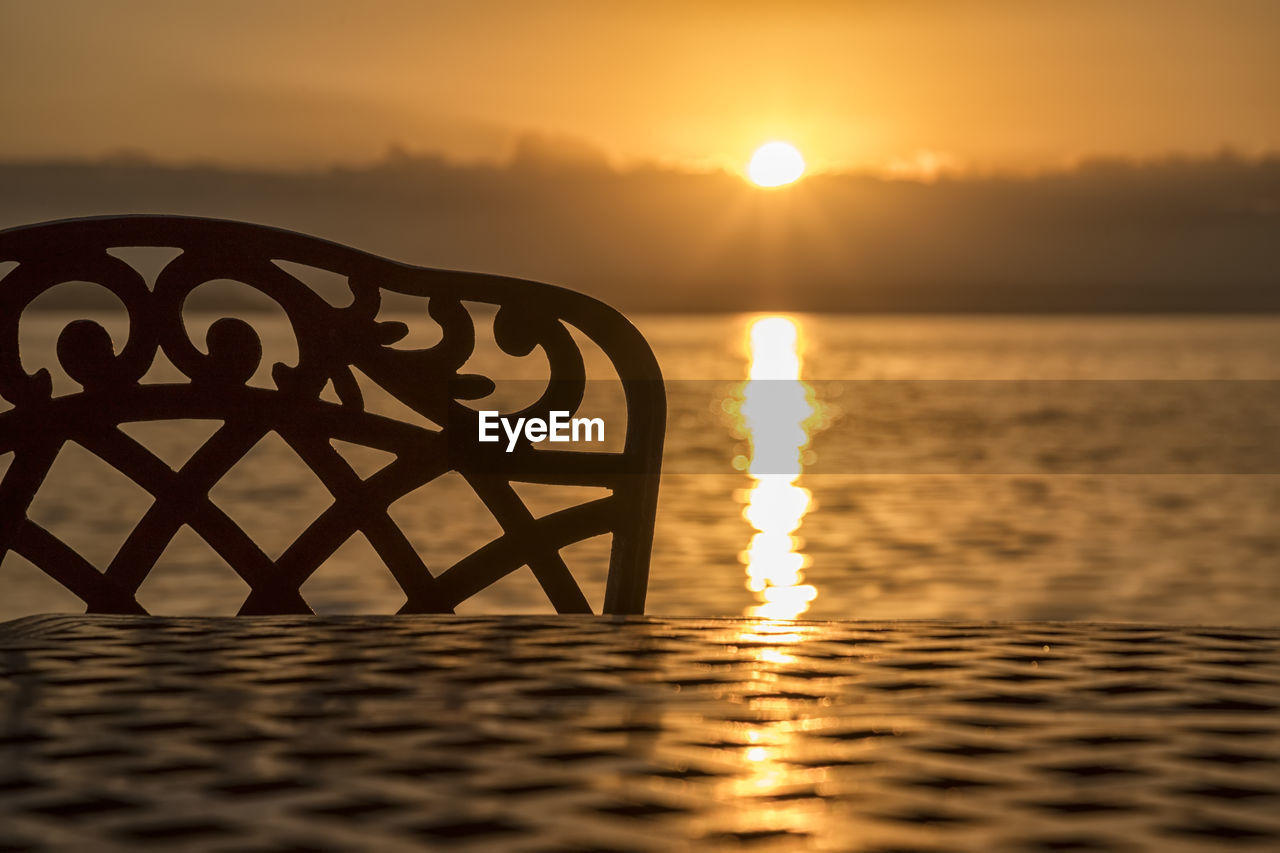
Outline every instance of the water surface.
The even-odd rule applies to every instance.
[[[1268,427],[1255,430],[1252,456],[1223,452],[1223,441],[1273,416],[1268,381],[1280,380],[1280,319],[1239,317],[888,317],[711,315],[637,317],[670,380],[667,447],[649,591],[649,612],[667,615],[760,615],[781,618],[1103,619],[1206,624],[1272,624],[1280,592],[1280,467],[1268,468]],[[76,446],[67,447],[33,507],[33,516],[103,567],[149,502],[144,494]],[[212,497],[274,557],[329,503],[324,488],[272,435],[214,489]],[[445,566],[497,533],[497,527],[456,475],[396,503],[392,513],[431,566]],[[246,588],[195,534],[184,529],[138,595],[154,613],[234,613]],[[303,592],[321,612],[392,611],[403,598],[367,542],[356,536],[316,573]],[[78,608],[75,599],[11,554],[0,565],[0,618]],[[464,610],[541,612],[548,608],[527,568],[465,605]],[[178,462],[217,425],[137,427],[163,457]],[[598,538],[565,551],[598,608],[609,543]],[[66,316],[42,312],[27,316],[23,357],[47,363]],[[290,361],[288,329],[281,321],[256,318],[269,354]],[[535,514],[563,506],[573,494],[524,489]],[[369,471],[382,460],[340,447]]]

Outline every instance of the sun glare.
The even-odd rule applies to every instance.
[[[801,552],[797,532],[811,506],[811,492],[798,484],[816,413],[812,388],[801,379],[803,339],[798,319],[786,316],[768,316],[755,319],[748,328],[749,378],[742,389],[738,415],[750,443],[751,454],[743,466],[752,481],[743,515],[755,531],[740,559],[746,564],[747,588],[755,594],[758,603],[747,607],[744,615],[773,619],[794,619],[807,610],[818,592],[814,586],[803,581],[809,558]]]
[[[775,187],[793,183],[803,175],[806,165],[802,155],[797,148],[789,143],[780,141],[773,141],[760,146],[754,153],[747,167],[747,176],[755,184],[761,187]]]

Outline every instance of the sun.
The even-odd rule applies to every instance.
[[[802,155],[796,147],[784,141],[773,141],[762,145],[755,151],[747,167],[747,177],[755,184],[761,187],[775,187],[793,183],[803,175],[806,165]]]

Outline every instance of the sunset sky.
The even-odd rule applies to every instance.
[[[210,160],[235,165],[302,167],[381,160],[391,146],[463,160],[504,160],[522,134],[533,132],[571,139],[588,157],[593,147],[619,166],[650,160],[680,168],[741,167],[757,144],[772,137],[791,140],[819,169],[908,170],[928,163],[980,169],[1036,169],[1097,155],[1145,158],[1172,154],[1202,155],[1229,146],[1248,154],[1280,149],[1280,2],[1042,2],[761,2],[651,3],[285,2],[0,2],[0,159],[90,158],[132,149],[168,161]]]

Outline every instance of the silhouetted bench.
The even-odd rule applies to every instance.
[[[619,313],[593,298],[555,286],[505,277],[413,267],[309,236],[246,223],[170,216],[122,216],[49,222],[0,232],[0,307],[0,395],[13,406],[0,414],[0,454],[14,454],[0,487],[0,557],[12,549],[74,592],[96,613],[145,613],[135,594],[181,526],[190,525],[251,588],[241,614],[309,613],[299,588],[336,549],[355,533],[362,532],[408,597],[401,613],[448,613],[462,601],[527,564],[559,613],[591,612],[587,599],[559,553],[565,546],[602,534],[612,534],[604,613],[643,613],[665,419],[665,396],[657,361],[639,332]],[[623,447],[608,452],[533,446],[523,435],[509,453],[506,442],[479,442],[477,407],[495,386],[489,377],[459,372],[477,345],[471,303],[494,306],[493,341],[508,355],[525,356],[541,348],[549,365],[541,397],[510,418],[579,412],[586,386],[585,360],[571,328],[603,349],[626,396],[625,422],[609,422],[610,431],[625,429]],[[29,507],[60,451],[74,441],[140,485],[156,500],[102,570],[28,516]],[[333,502],[273,561],[209,496],[209,491],[260,439],[274,430],[332,492]],[[427,567],[387,511],[393,502],[450,471],[460,473],[503,530],[451,566]],[[63,282],[89,281],[111,291],[128,312],[129,332],[116,353],[108,330],[92,319],[69,322],[57,337],[57,364],[80,388],[58,396],[48,370],[24,365],[19,349],[19,319],[32,300]],[[244,283],[274,301],[285,311],[297,342],[298,364],[274,363],[271,388],[249,383],[263,358],[259,333],[244,319],[224,317],[210,325],[203,350],[189,338],[183,305],[197,286],[222,278]],[[176,471],[119,426],[174,418],[222,421],[211,437]],[[443,331],[438,344],[418,350],[392,347],[409,332],[405,324],[376,318],[385,293],[410,296]],[[536,518],[512,486],[515,482],[605,487],[607,495]],[[286,268],[297,263],[345,277],[351,304],[337,308]],[[355,370],[426,420],[416,423],[367,410]],[[395,459],[363,480],[331,443],[332,438],[383,451]],[[117,250],[157,246],[180,251],[160,270],[152,286]],[[160,352],[177,368],[184,381],[156,382],[146,375]]]

